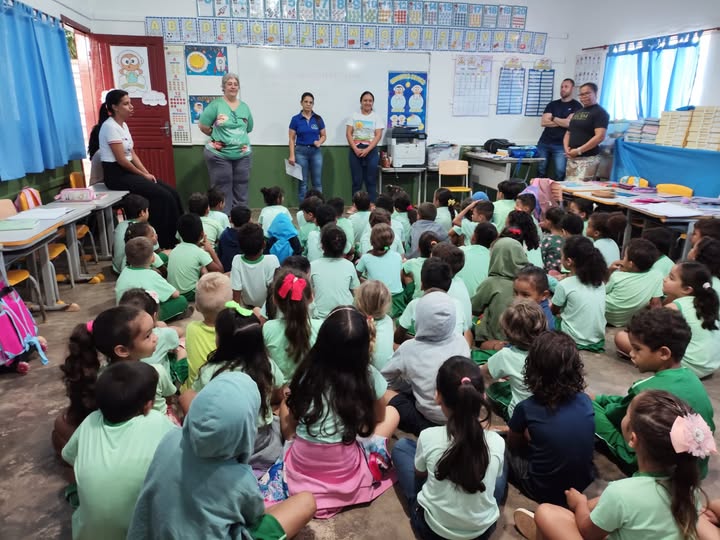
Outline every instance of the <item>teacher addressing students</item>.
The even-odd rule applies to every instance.
[[[146,198],[149,203],[149,221],[157,231],[159,247],[170,250],[176,243],[175,237],[177,221],[183,210],[179,195],[174,188],[164,183],[149,172],[135,152],[133,140],[126,122],[133,114],[133,105],[127,91],[115,89],[108,92],[105,98],[104,105],[100,110],[99,129],[93,129],[89,146],[95,147],[94,135],[98,137],[97,146],[102,163],[104,180],[107,187],[113,190],[126,190]]]
[[[301,112],[291,118],[289,129],[289,161],[293,166],[296,162],[301,166],[303,179],[299,181],[298,190],[298,199],[301,203],[305,197],[309,179],[312,178],[312,187],[322,193],[322,177],[323,157],[320,148],[326,139],[326,129],[322,117],[313,111],[314,97],[312,93],[306,92],[301,95]]]
[[[351,172],[353,194],[362,190],[363,183],[371,201],[375,201],[377,193],[376,185],[378,172],[379,156],[377,146],[381,139],[384,127],[384,121],[373,111],[374,101],[374,95],[368,91],[364,91],[360,97],[360,110],[353,113],[346,123],[346,138],[349,144],[349,161]]]
[[[248,206],[248,188],[251,166],[251,147],[248,134],[253,130],[253,117],[247,104],[240,100],[239,95],[240,86],[238,75],[231,73],[222,76],[222,86],[223,96],[212,101],[204,110],[199,118],[199,129],[211,138],[205,147],[204,154],[212,187],[218,188],[225,196],[224,212],[228,214],[236,206]]]
[[[594,180],[600,163],[599,146],[605,138],[609,122],[609,114],[597,102],[597,86],[593,83],[585,83],[580,88],[578,96],[583,108],[575,112],[569,124],[563,140],[565,154],[568,159],[566,170],[566,179],[587,181]]]

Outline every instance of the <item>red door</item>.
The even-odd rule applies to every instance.
[[[147,48],[147,65],[140,65],[141,75],[146,85],[148,76],[151,89],[165,95],[165,105],[145,105],[140,97],[132,98],[135,113],[127,122],[133,138],[135,151],[149,172],[170,185],[176,185],[169,115],[169,106],[167,102],[167,87],[163,41],[161,37],[128,36],[91,34],[89,38],[91,43],[90,58],[92,69],[95,103],[101,103],[100,97],[103,91],[115,88],[115,81],[112,70],[117,69],[117,58],[113,58],[113,52],[117,55],[119,49],[114,48],[130,47],[134,48],[143,47]]]

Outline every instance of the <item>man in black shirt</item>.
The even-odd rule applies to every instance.
[[[568,159],[567,168],[567,178],[575,180],[591,180],[595,178],[600,161],[598,154],[600,145],[605,138],[609,121],[609,114],[597,102],[597,86],[593,83],[585,83],[580,88],[579,97],[583,107],[573,115],[563,141],[565,152]]]
[[[554,160],[555,179],[561,181],[565,179],[566,160],[565,151],[563,145],[563,138],[574,113],[583,106],[572,97],[575,82],[571,79],[564,79],[561,84],[560,91],[560,99],[552,101],[547,105],[541,119],[541,126],[545,128],[537,144],[539,157],[546,159],[539,164],[538,176],[545,177],[549,160]]]

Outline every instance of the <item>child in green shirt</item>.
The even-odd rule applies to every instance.
[[[149,202],[146,198],[136,194],[131,193],[124,197],[122,203],[125,215],[125,220],[119,222],[115,228],[114,234],[112,266],[114,271],[119,274],[123,269],[125,262],[125,234],[130,224],[136,222],[147,222],[149,218]]]
[[[583,228],[582,233],[576,233],[585,235],[586,233],[589,219],[593,212],[594,208],[594,203],[590,200],[578,197],[576,197],[569,202],[568,209],[569,213],[579,216],[583,222]]]
[[[659,227],[645,227],[642,233],[641,237],[649,241],[654,244],[658,251],[658,258],[653,265],[651,269],[659,273],[663,278],[667,277],[674,265],[674,261],[668,257],[670,250],[674,242],[674,233],[669,229],[661,226]]]
[[[154,256],[151,263],[151,267],[159,272],[164,278],[166,275],[166,264],[170,250],[165,250],[159,251],[157,234],[154,228],[147,222],[133,222],[128,227],[125,234],[124,242],[126,243],[133,238],[140,237],[144,237],[148,239],[153,246]],[[127,264],[126,257],[123,261],[121,271]]]
[[[465,206],[455,217],[452,222],[453,227],[449,231],[449,236],[452,242],[459,246],[468,246],[472,245],[472,239],[475,228],[478,223],[491,223],[495,207],[487,200],[474,200],[469,198],[462,202]]]
[[[196,192],[191,195],[188,202],[188,212],[196,215],[200,217],[205,235],[207,239],[214,248],[217,246],[217,242],[224,228],[217,220],[209,215],[210,209],[208,195]]]
[[[193,301],[195,296],[195,289],[198,279],[207,272],[223,272],[223,267],[212,246],[205,236],[201,219],[196,214],[185,214],[179,218],[177,230],[182,240],[172,251],[168,260],[168,282],[176,288],[189,301]]]
[[[409,288],[412,284],[412,299],[419,299],[423,294],[421,278],[421,273],[424,262],[431,256],[432,250],[436,244],[440,241],[437,235],[431,231],[426,231],[420,235],[418,243],[419,256],[414,258],[408,259],[403,263],[403,270],[402,275],[405,286],[405,290],[409,293]]]
[[[515,209],[515,200],[520,193],[525,189],[525,184],[522,182],[507,180],[499,183],[498,185],[497,200],[493,203],[494,211],[492,221],[498,230],[505,228],[508,214]]]
[[[355,250],[354,233],[354,228],[352,223],[348,218],[344,217],[345,208],[345,204],[342,198],[338,197],[335,197],[328,200],[327,204],[335,210],[336,218],[336,224],[346,235],[346,244],[344,252],[346,258],[353,260]]]
[[[358,192],[352,195],[353,207],[349,219],[353,226],[354,232],[354,242],[355,244],[359,243],[362,235],[365,230],[369,225],[369,219],[371,202],[367,192]]]
[[[207,191],[207,195],[209,206],[209,211],[208,216],[216,221],[220,224],[222,232],[223,231],[230,226],[230,221],[226,212],[224,211],[225,207],[225,200],[223,192],[216,188],[212,187]]]
[[[298,235],[300,243],[303,249],[303,253],[307,253],[307,247],[308,235],[313,231],[319,231],[315,216],[318,208],[323,202],[318,197],[312,196],[304,199],[300,204],[299,209],[304,217],[304,224],[299,229],[299,233]]]

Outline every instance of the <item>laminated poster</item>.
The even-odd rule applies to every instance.
[[[419,50],[421,46],[421,28],[417,27],[410,27],[407,31],[407,50]]]
[[[360,49],[362,45],[362,28],[359,26],[353,25],[348,27],[347,32],[347,49]]]
[[[392,19],[392,0],[378,0],[377,5],[377,22],[383,24],[392,24],[393,20]]]
[[[436,28],[423,28],[422,31],[421,45],[421,49],[426,50],[433,50],[435,47]]]
[[[199,35],[199,41],[203,43],[213,43],[215,40],[215,27],[213,19],[198,19]]]
[[[505,44],[507,35],[507,32],[503,30],[498,30],[493,33],[492,52],[504,52],[505,48]]]
[[[228,72],[227,57],[227,48],[223,46],[195,45],[185,45],[185,54],[186,74],[190,76],[202,75],[203,76],[223,76]]]
[[[140,98],[147,92],[152,90],[149,70],[148,55],[147,47],[133,46],[110,46],[110,54],[112,65],[112,70],[114,83],[114,87],[127,91],[131,98]]]
[[[475,52],[477,48],[478,30],[465,30],[464,36],[463,47],[463,51],[468,52]]]
[[[214,16],[214,11],[213,0],[197,0],[197,13],[198,17],[210,17]]]
[[[315,48],[330,48],[330,24],[316,24],[315,27]]]
[[[249,17],[249,11],[248,0],[231,0],[231,13],[232,17],[237,18],[245,18]]]
[[[363,26],[363,49],[373,50],[377,49],[377,42],[378,38],[377,33],[377,26]]]
[[[214,3],[214,16],[218,18],[227,18],[231,16],[231,11],[230,6],[228,0],[214,0],[213,5]]]
[[[346,8],[347,10],[346,17],[346,21],[352,23],[362,23],[362,4],[361,0],[348,0]]]
[[[392,45],[392,29],[387,26],[380,26],[378,29],[378,49],[383,50],[387,50],[391,49]]]
[[[424,2],[424,23],[427,27],[427,25],[434,26],[438,24],[438,2]]]
[[[265,21],[265,41],[267,45],[274,46],[278,46],[282,45],[281,40],[281,26],[279,21]]]
[[[205,108],[214,100],[221,96],[195,95],[189,95],[190,119],[191,123],[196,125],[199,123],[199,119]]]
[[[331,30],[332,34],[331,43],[331,47],[335,49],[343,49],[346,47],[347,39],[347,26],[342,24],[333,24]]]
[[[453,19],[453,4],[448,2],[439,2],[438,5],[438,20],[437,24],[441,26],[448,26],[452,25]]]
[[[215,43],[230,43],[232,38],[232,21],[228,19],[222,19],[216,21],[215,28]]]
[[[305,21],[312,21],[314,17],[314,4],[313,0],[298,0],[299,4],[299,12],[300,20]]]
[[[199,41],[199,34],[198,29],[197,20],[192,18],[184,18],[180,20],[181,26],[181,38],[183,43],[191,43]]]
[[[526,25],[527,16],[528,8],[524,6],[512,6],[512,12],[511,27],[514,29],[524,30]]]
[[[480,30],[478,37],[477,52],[491,52],[493,43],[492,39],[493,37],[493,32],[489,30]]]
[[[468,26],[475,28],[478,28],[482,26],[482,21],[483,5],[474,4],[469,6],[469,10]]]
[[[397,27],[392,29],[392,50],[406,50],[407,46],[407,28],[403,27]]]
[[[449,46],[450,30],[445,28],[437,28],[436,41],[435,50],[448,50]]]
[[[315,20],[322,21],[330,21],[330,0],[315,0],[315,7],[314,16]]]
[[[347,13],[347,5],[346,0],[331,0],[331,20],[337,22],[345,22]]]
[[[498,20],[498,5],[483,5],[483,11],[482,28],[496,28]]]
[[[293,22],[284,22],[282,26],[282,32],[283,46],[294,47],[298,46],[298,38],[297,23]]]
[[[232,23],[233,43],[237,45],[245,45],[249,44],[249,31],[248,24],[246,20],[233,20]]]
[[[297,9],[297,0],[282,0],[281,4],[282,16],[283,19],[296,20],[298,16]]]
[[[453,5],[453,26],[464,27],[468,25],[468,5],[464,3],[457,3]]]
[[[172,43],[181,41],[181,31],[180,22],[178,18],[163,18],[163,37],[165,41]]]
[[[378,0],[362,0],[363,22],[368,23],[378,23]]]
[[[427,89],[427,72],[388,72],[388,117],[386,125],[388,129],[394,127],[412,127],[424,131],[426,127]]]
[[[450,32],[449,45],[449,50],[454,51],[462,51],[463,47],[464,30],[458,29],[453,28]]]
[[[419,25],[423,24],[423,2],[420,0],[411,0],[407,3],[408,5],[408,24],[415,25]]]
[[[270,19],[279,19],[281,16],[281,9],[280,0],[265,0],[265,18]]]
[[[498,8],[498,14],[497,27],[506,29],[511,28],[512,24],[512,6],[500,5]]]
[[[299,43],[300,47],[314,47],[314,25],[311,23],[299,23],[298,28],[298,33]]]
[[[265,43],[264,27],[263,22],[259,21],[251,21],[250,24],[250,45],[264,45]]]
[[[255,19],[259,19],[263,18],[264,14],[264,4],[263,0],[248,0],[249,10],[249,17]]]
[[[163,37],[163,23],[162,18],[158,17],[146,17],[145,23],[146,31],[146,36]]]

